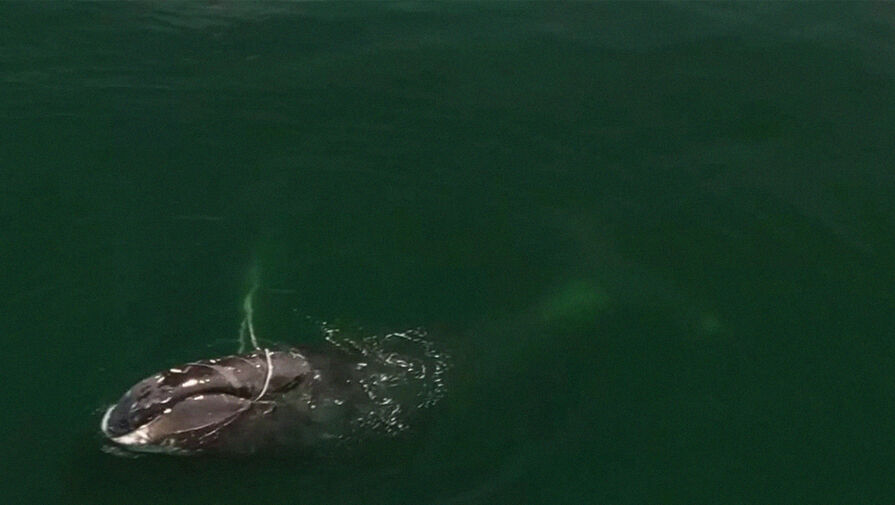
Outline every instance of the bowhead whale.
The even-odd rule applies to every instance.
[[[437,350],[421,328],[355,339],[343,336],[340,329],[320,324],[328,346],[319,349],[291,346],[271,348],[259,346],[253,324],[253,296],[260,286],[257,267],[250,271],[252,286],[243,303],[244,316],[239,333],[240,352],[234,355],[191,362],[159,372],[135,384],[113,405],[107,408],[100,424],[101,431],[118,454],[118,449],[184,455],[206,453],[251,453],[262,450],[300,447],[313,448],[340,441],[352,441],[374,433],[395,434],[405,430],[416,411],[434,405],[444,393],[443,375],[448,366],[448,357]],[[250,342],[253,352],[241,352]]]
[[[440,370],[430,366],[429,373],[423,361],[391,353],[358,353],[334,347],[326,352],[292,347],[279,350],[260,348],[251,353],[197,361],[162,371],[138,382],[125,393],[118,402],[107,409],[101,421],[101,431],[116,447],[134,451],[176,454],[219,453],[252,453],[260,450],[293,446],[315,446],[332,440],[349,439],[358,433],[378,429],[393,433],[402,430],[413,411],[433,403],[431,374]]]

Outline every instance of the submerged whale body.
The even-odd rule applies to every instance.
[[[197,361],[163,371],[142,380],[129,389],[116,404],[107,409],[101,423],[102,432],[115,446],[133,451],[178,454],[216,453],[251,453],[262,450],[296,446],[311,447],[340,440],[351,440],[364,433],[376,432],[395,433],[403,430],[414,411],[435,403],[440,395],[440,374],[443,362],[427,363],[425,357],[413,358],[393,353],[350,352],[337,348],[328,353],[301,348],[289,348],[284,350],[260,349],[252,353]]]

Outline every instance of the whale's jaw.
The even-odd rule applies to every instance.
[[[241,424],[249,419],[256,423],[271,412],[271,400],[294,388],[310,373],[311,369],[303,355],[294,350],[259,353],[199,361],[160,372],[137,383],[124,394],[118,402],[106,409],[99,426],[108,441],[123,449],[140,452],[187,453],[201,452],[221,443],[218,439],[234,429],[239,430]]]

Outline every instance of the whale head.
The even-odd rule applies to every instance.
[[[101,421],[101,430],[108,440],[119,446],[132,451],[183,454],[201,452],[215,445],[221,437],[238,428],[244,419],[269,413],[273,408],[273,403],[267,400],[297,385],[311,371],[307,362],[298,351],[277,351],[201,361],[162,371],[139,382],[129,389],[116,404],[108,407]]]

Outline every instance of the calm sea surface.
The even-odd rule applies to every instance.
[[[0,334],[3,340],[2,494],[4,503],[141,504],[642,504],[893,503],[895,493],[895,3],[573,3],[242,3],[197,2],[0,3]],[[296,344],[320,344],[314,320],[361,327],[372,333],[420,327],[453,358],[445,398],[401,436],[320,457],[192,458],[121,458],[102,452],[101,411],[133,383],[165,366],[233,352],[250,269],[262,272],[255,317],[262,338]]]

